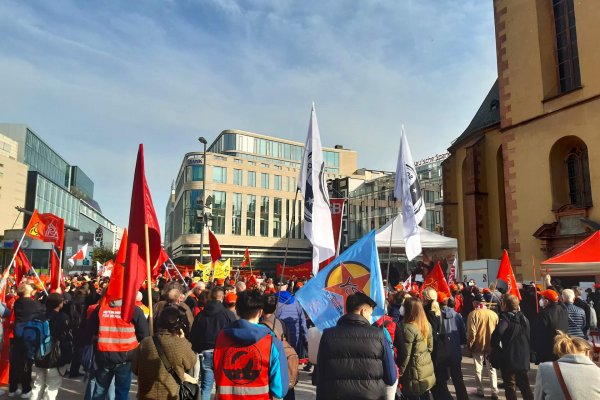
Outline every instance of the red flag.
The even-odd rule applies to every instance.
[[[123,288],[122,319],[127,322],[131,320],[135,306],[135,301],[138,290],[144,281],[151,278],[147,275],[146,258],[149,258],[151,271],[155,268],[159,260],[162,247],[160,229],[150,192],[145,178],[143,145],[140,144],[138,152],[132,192],[128,232],[127,257],[125,265]],[[149,254],[146,254],[146,226],[148,230]]]
[[[61,250],[63,249],[64,235],[64,219],[50,213],[40,214],[35,210],[25,230],[25,234],[31,238],[47,242],[52,242],[57,248]]]
[[[249,250],[250,249],[246,248],[244,256],[241,264],[240,267],[242,267],[242,268],[250,265],[251,263],[250,257]]]
[[[217,239],[210,229],[209,230],[209,243],[211,258],[213,263],[220,259],[222,256],[220,246]]]
[[[446,294],[449,297],[451,297],[451,293],[449,287],[445,278],[439,262],[439,260],[436,265],[432,271],[428,274],[424,283],[421,290],[430,287],[434,288],[437,292]]]
[[[497,276],[497,280],[499,279],[505,281],[508,286],[507,292],[515,296],[521,301],[521,296],[517,286],[517,282],[516,281],[508,254],[507,250],[504,250]]]
[[[167,262],[170,258],[169,256],[164,249],[165,248],[161,248],[161,250],[159,258],[157,262],[152,271],[152,280],[155,280],[160,273],[161,268],[165,262]]]
[[[50,292],[55,292],[61,285],[61,280],[62,272],[60,266],[60,262],[59,257],[55,249],[51,249],[50,252]]]
[[[16,255],[15,260],[15,283],[18,287],[24,275],[30,271],[32,267],[22,248],[19,248]],[[15,240],[14,245],[15,251],[18,246],[18,242]]]
[[[0,281],[0,285],[2,285],[0,288],[0,302],[6,304],[6,292],[8,285],[9,287],[8,279],[10,270],[7,266],[4,271],[2,275],[2,277]]]
[[[104,296],[103,300],[104,304],[114,300],[122,299],[123,295],[124,265],[126,261],[128,237],[127,229],[124,229],[119,249],[114,263],[112,269],[110,280]]]

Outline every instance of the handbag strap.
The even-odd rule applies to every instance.
[[[174,379],[179,386],[181,386],[182,382],[181,380],[175,372],[170,363],[167,359],[166,357],[158,336],[153,334],[152,338],[156,348],[159,356],[164,366]]]
[[[557,361],[552,362],[555,371],[565,399],[566,400],[572,400],[572,399],[569,392],[567,387],[559,365]]]

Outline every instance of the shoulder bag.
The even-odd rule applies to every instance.
[[[189,383],[191,382],[182,381],[176,373],[167,359],[159,339],[157,335],[153,335],[152,337],[159,356],[164,366],[169,373],[173,377],[175,381],[179,386],[179,400],[194,400],[198,398],[199,388],[197,384]]]
[[[567,387],[558,362],[556,360],[552,363],[556,374],[563,393],[565,400],[572,400],[572,398],[569,392]]]

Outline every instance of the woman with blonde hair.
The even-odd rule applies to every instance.
[[[401,353],[399,365],[399,371],[403,388],[403,394],[410,400],[422,400],[429,399],[429,392],[435,383],[435,378],[431,354],[433,350],[433,344],[432,331],[421,302],[413,298],[407,298],[403,304],[404,316],[402,328],[402,337],[403,349],[399,349]]]
[[[560,330],[554,341],[554,353],[559,357],[558,361],[541,363],[537,373],[534,395],[534,400],[557,400],[568,399],[577,400],[600,399],[600,370],[590,358],[592,350],[591,346],[586,340],[576,337],[572,337]]]
[[[436,384],[430,390],[434,400],[448,400],[452,398],[447,385],[449,377],[449,368],[451,364],[450,346],[449,339],[446,333],[440,306],[437,300],[439,295],[435,289],[430,287],[423,290],[422,294],[424,306],[424,310],[428,321],[431,326],[433,342],[433,350],[431,356],[433,362],[436,381]]]

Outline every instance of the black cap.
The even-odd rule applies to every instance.
[[[357,292],[347,297],[346,302],[346,311],[351,312],[355,311],[361,306],[366,304],[372,307],[376,307],[377,303],[364,293],[360,292]]]
[[[482,302],[484,302],[484,298],[482,294],[480,293],[478,293],[473,296],[473,301]]]
[[[276,286],[280,287],[281,286],[288,285],[288,281],[285,279],[283,279],[283,280],[277,283]]]

